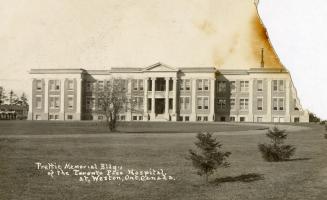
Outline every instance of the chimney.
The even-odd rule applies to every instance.
[[[262,47],[261,52],[261,68],[264,68],[264,50]]]

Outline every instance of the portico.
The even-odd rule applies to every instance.
[[[160,63],[158,63],[147,68],[143,71],[148,78],[145,79],[145,86],[144,99],[148,99],[144,103],[144,112],[147,117],[143,119],[147,121],[150,118],[151,121],[177,121],[176,112],[176,108],[177,100],[176,96],[177,84],[177,69]]]

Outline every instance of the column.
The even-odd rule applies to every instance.
[[[82,118],[82,104],[81,106],[82,98],[82,79],[77,79],[76,82],[77,86],[76,84],[76,91],[77,89],[76,94],[76,120],[81,120]]]
[[[215,108],[214,104],[215,106],[215,79],[211,78],[210,80],[209,78],[210,84],[210,89],[209,93],[210,97],[209,102],[209,114],[208,121],[214,121]]]
[[[143,102],[144,104],[143,106],[144,108],[143,121],[148,121],[148,78],[144,78],[146,79],[143,79],[144,83],[144,98]]]
[[[33,93],[34,89],[35,79],[32,78],[30,81],[29,88],[30,86],[30,94],[28,102],[29,104],[28,116],[28,120],[33,120],[33,105],[34,101],[33,103],[34,93],[33,95],[34,91]]]
[[[155,82],[156,78],[151,78],[152,84],[152,90],[151,105],[151,113],[150,117],[152,121],[155,117]]]
[[[44,120],[48,120],[49,118],[48,119],[49,113],[48,114],[49,110],[48,112],[49,105],[48,100],[49,96],[48,91],[49,91],[49,87],[48,85],[49,81],[48,79],[44,79],[45,84],[44,85],[44,102],[43,100],[44,104],[44,116],[41,118]]]
[[[250,122],[254,122],[253,107],[253,105],[256,100],[256,99],[253,98],[253,81],[255,80],[251,79],[249,81],[249,99],[248,103],[249,101],[248,107],[249,105],[248,110],[248,117],[247,121]]]
[[[169,119],[169,82],[170,78],[169,77],[167,78],[166,76],[165,81],[165,116],[168,121]]]
[[[272,122],[272,114],[271,116],[272,108],[272,103],[271,105],[272,97],[272,84],[271,86],[272,79],[267,79],[267,84],[268,82],[267,87],[267,122]]]
[[[176,111],[177,101],[177,78],[174,77],[172,78],[173,82],[173,87],[172,91],[173,95],[173,106],[172,115],[172,119],[170,120],[174,121],[177,121],[177,115]]]
[[[65,120],[65,80],[67,79],[64,79],[60,80],[60,108],[59,119],[61,120]]]
[[[196,79],[191,79],[192,84],[191,88],[192,92],[191,98],[192,96],[191,112],[190,121],[196,121],[196,89],[197,91],[196,84]]]
[[[286,95],[285,100],[285,122],[291,122],[290,109],[290,82],[287,78],[287,80],[285,80],[285,97]],[[293,101],[292,98],[291,100]]]

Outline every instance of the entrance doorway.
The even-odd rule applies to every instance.
[[[155,99],[155,113],[158,114],[163,114],[165,111],[165,99],[163,98],[159,98]]]

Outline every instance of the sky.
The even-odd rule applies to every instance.
[[[280,59],[276,55],[270,45],[252,0],[137,0],[92,0],[0,0],[0,70],[0,85],[4,86],[7,90],[12,89],[19,93],[24,92],[28,93],[29,89],[25,87],[29,77],[27,72],[32,68],[67,68],[108,69],[112,67],[146,67],[159,61],[175,67],[205,67],[212,66],[227,69],[247,69],[260,66],[260,54],[261,48],[265,48],[265,68],[281,68],[283,64],[290,71],[303,106],[327,120],[327,105],[323,104],[327,99],[323,88],[327,81],[323,76],[326,71],[324,56],[327,46],[323,20],[327,15],[327,2],[316,0],[314,4],[307,0],[261,0],[258,8],[262,20],[267,28],[270,39]]]

